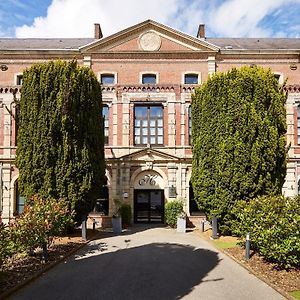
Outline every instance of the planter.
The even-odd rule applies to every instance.
[[[112,225],[113,233],[120,234],[122,231],[122,222],[121,217],[112,217]]]
[[[186,218],[182,218],[178,217],[177,220],[177,232],[181,233],[185,233],[186,231]]]

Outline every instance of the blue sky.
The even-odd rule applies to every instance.
[[[150,0],[26,0],[0,0],[0,37],[93,37],[93,23],[100,23],[105,36],[150,18],[195,36],[199,23],[206,23],[206,35],[210,37],[300,37],[300,0]]]

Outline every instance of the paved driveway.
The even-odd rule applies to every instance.
[[[166,228],[147,228],[138,226],[118,236],[107,233],[101,238],[90,243],[69,259],[51,270],[14,295],[9,299],[19,299],[38,300],[49,299],[53,300],[68,299],[72,300],[79,299],[100,300],[113,299],[134,299],[138,300],[149,299],[169,300],[174,299],[249,299],[254,300],[258,299],[269,300],[284,299],[282,296],[230,259],[210,246],[210,244],[202,240],[193,232],[182,234]]]

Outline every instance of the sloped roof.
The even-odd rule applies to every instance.
[[[81,47],[95,41],[95,39],[91,38],[60,38],[62,39],[54,38],[30,38],[28,39],[24,38],[20,39],[14,38],[2,38],[0,41],[0,50],[77,50]]]
[[[206,40],[211,43],[219,47],[223,50],[263,50],[300,50],[300,38],[207,38]]]

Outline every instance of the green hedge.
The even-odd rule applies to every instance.
[[[251,248],[256,250],[268,261],[276,263],[280,268],[288,268],[299,267],[300,263],[300,198],[286,198],[282,196],[265,196],[252,200],[248,203],[240,201],[235,205],[234,212],[237,217],[233,232],[242,238],[243,242],[246,233],[250,232]]]
[[[172,227],[176,227],[177,221],[177,217],[183,213],[184,212],[183,208],[184,206],[183,201],[179,200],[173,200],[168,202],[167,202],[165,206],[165,220],[166,224]]]

